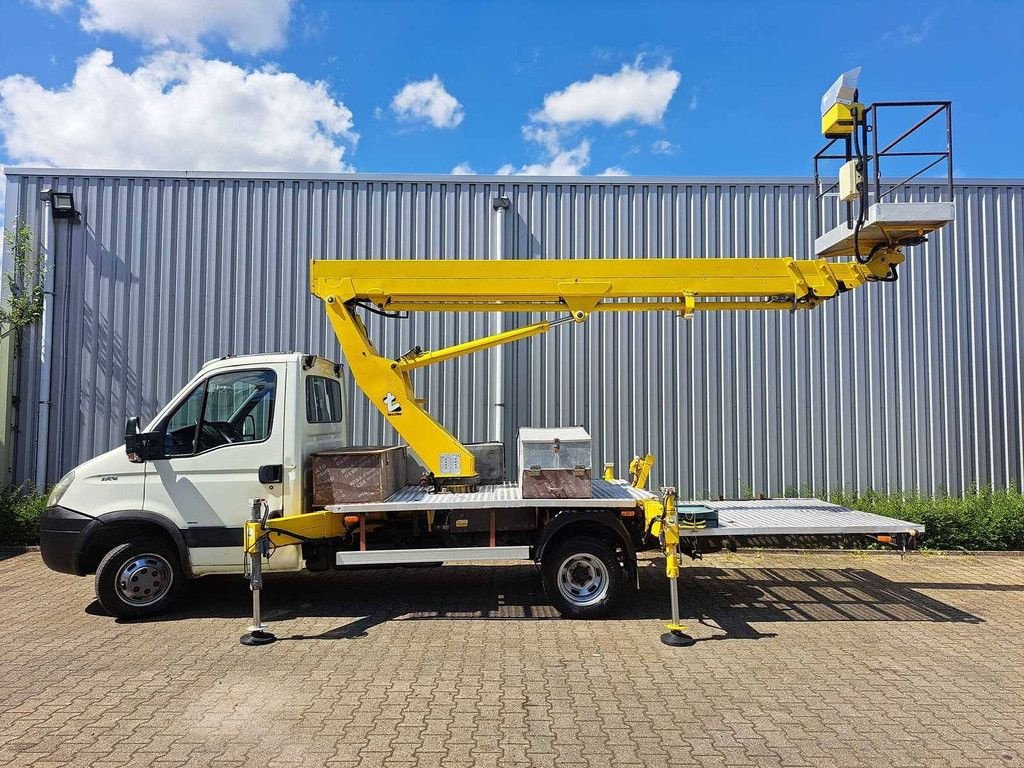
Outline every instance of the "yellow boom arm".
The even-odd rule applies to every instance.
[[[432,352],[413,351],[396,360],[379,355],[354,309],[360,306],[385,312],[568,312],[564,320],[584,321],[591,312],[624,311],[675,311],[686,317],[698,311],[803,309],[870,281],[883,279],[904,259],[900,248],[879,249],[866,263],[780,258],[666,258],[506,261],[439,260],[314,260],[311,264],[311,291],[326,302],[327,311],[355,382],[394,427],[437,479],[474,481],[475,457],[424,409],[425,402],[413,392],[409,371],[542,333],[560,321],[542,322]]]

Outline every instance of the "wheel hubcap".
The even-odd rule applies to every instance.
[[[119,595],[126,603],[137,606],[144,606],[152,604],[159,600],[170,588],[173,578],[173,573],[169,564],[163,557],[153,554],[141,554],[127,561],[120,569],[117,576],[117,586]]]
[[[563,598],[574,605],[584,607],[600,602],[607,594],[609,583],[609,574],[604,562],[595,556],[584,553],[570,556],[563,561],[557,574],[558,588]]]

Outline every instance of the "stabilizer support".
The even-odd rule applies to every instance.
[[[248,632],[240,638],[240,644],[248,646],[261,646],[276,642],[276,636],[267,630],[266,626],[262,623],[260,597],[262,586],[262,559],[268,552],[269,541],[266,535],[261,534],[265,522],[264,516],[269,508],[263,498],[250,499],[250,520],[244,527],[245,547],[248,569],[248,576],[252,598],[253,620]]]

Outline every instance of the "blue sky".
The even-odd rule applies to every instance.
[[[152,0],[141,14],[133,0],[2,0],[0,62],[0,165],[41,164],[64,166],[448,173],[458,166],[479,173],[509,172],[656,175],[808,175],[811,155],[822,143],[818,130],[820,96],[840,71],[862,64],[861,93],[866,101],[944,98],[954,100],[956,173],[966,177],[1024,177],[1024,147],[1015,137],[1024,119],[1020,89],[1024,66],[1024,3],[955,2],[627,3],[315,2],[311,0]]]

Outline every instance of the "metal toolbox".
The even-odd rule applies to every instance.
[[[518,440],[519,482],[523,498],[590,498],[593,492],[591,483],[592,455],[591,438],[583,427],[562,428],[520,428]]]
[[[468,443],[464,446],[474,455],[476,463],[476,472],[479,477],[480,484],[488,485],[505,483],[507,479],[506,475],[504,443],[492,442]]]
[[[355,447],[313,454],[311,458],[313,499],[314,506],[324,506],[332,504],[385,501],[406,484],[407,450],[405,446],[386,446],[382,447]]]

